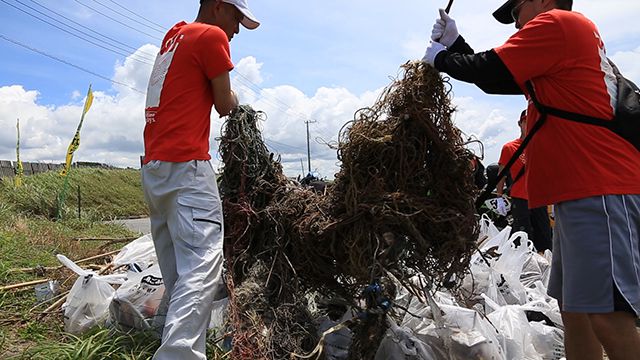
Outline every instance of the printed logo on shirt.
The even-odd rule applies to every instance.
[[[526,157],[524,151],[521,155],[520,153],[519,159],[522,163],[526,165]]]
[[[612,68],[607,58],[606,53],[605,45],[600,36],[597,32],[593,32],[595,36],[598,41],[598,47],[600,58],[600,68],[604,75],[604,80],[610,99],[610,103],[614,116],[615,112],[617,103],[617,80]]]
[[[165,79],[174,56],[180,42],[185,36],[182,34],[177,34],[170,38],[163,44],[162,48],[156,58],[149,82],[147,92],[145,111],[146,123],[153,123],[160,104],[160,99]]]

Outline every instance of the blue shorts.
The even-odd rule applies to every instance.
[[[563,311],[582,313],[607,313],[615,311],[628,311],[640,315],[640,195],[605,195],[564,202],[555,205],[555,224],[553,240],[553,258],[548,290],[548,294],[559,301]]]

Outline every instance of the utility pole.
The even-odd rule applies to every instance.
[[[314,123],[317,121],[313,121],[307,120],[306,122],[305,120],[307,135],[307,141],[308,169],[310,175],[311,173],[311,166],[310,147],[310,142],[309,127],[309,123]]]

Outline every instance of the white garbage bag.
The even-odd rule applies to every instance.
[[[547,317],[555,326],[563,330],[564,328],[558,302],[547,294],[547,289],[541,281],[536,281],[531,288],[527,288],[527,303],[522,306],[527,311],[536,311],[541,313]]]
[[[431,347],[416,337],[410,329],[396,325],[391,319],[387,319],[389,326],[383,338],[375,356],[375,360],[437,360],[438,358]]]
[[[497,249],[501,247],[508,242],[510,237],[511,227],[507,226],[494,235],[481,242],[478,247],[481,252],[475,251],[471,258],[471,263],[476,264],[480,262],[484,262],[480,252],[485,253],[492,249]],[[491,256],[485,256],[485,258],[490,257]],[[481,239],[483,238],[481,235]]]
[[[488,215],[485,213],[483,213],[480,220],[480,241],[484,238],[490,239],[494,237],[500,232]]]
[[[74,334],[80,334],[86,332],[95,326],[104,324],[108,316],[108,307],[116,291],[111,284],[122,284],[127,276],[123,274],[113,275],[98,275],[94,272],[85,270],[63,255],[58,254],[57,257],[60,262],[79,275],[79,277],[72,287],[66,301],[62,307],[64,314],[64,325],[65,331]]]
[[[463,280],[460,290],[462,295],[465,299],[465,304],[468,308],[477,305],[484,306],[485,301],[482,295],[484,295],[499,305],[516,304],[524,303],[526,298],[526,292],[523,286],[515,280],[507,279],[506,276],[498,272],[492,267],[483,263],[471,265],[471,271]],[[484,314],[488,311],[482,311]]]
[[[165,290],[159,267],[158,265],[154,265],[140,273],[130,271],[126,282],[118,288],[109,306],[110,322],[113,325],[123,330],[129,330],[133,329],[144,330],[151,328],[151,322],[157,311]]]
[[[505,353],[507,359],[517,359],[542,360],[542,356],[538,352],[534,346],[533,341],[533,330],[527,319],[526,315],[522,307],[515,305],[498,306],[495,310],[487,315],[488,318],[498,331],[497,337]]]
[[[550,263],[547,258],[535,252],[530,252],[529,256],[524,263],[520,277],[520,281],[525,288],[530,288],[538,281],[542,281],[543,284],[547,284],[550,273]]]
[[[502,360],[506,359],[497,339],[496,332],[490,323],[474,310],[451,305],[437,304],[439,308],[437,314],[441,314],[442,325],[438,325],[430,306],[423,304],[414,298],[410,304],[409,311],[405,316],[402,323],[403,327],[411,330],[417,338],[430,347],[438,360],[452,360],[483,359]]]
[[[564,335],[564,331],[558,328],[546,325],[542,322],[530,322],[532,333],[532,341],[535,348],[544,360],[559,360],[565,358]]]
[[[225,322],[228,312],[229,299],[230,298],[226,297],[219,300],[215,300],[212,309],[210,321],[208,327],[210,329],[214,329],[219,330],[224,326]]]
[[[122,249],[114,258],[113,262],[116,267],[125,265],[136,264],[140,265],[143,271],[152,265],[157,263],[157,258],[151,234],[147,234],[131,242],[122,248]]]
[[[498,248],[499,257],[491,267],[503,276],[504,280],[498,287],[508,305],[522,305],[527,302],[525,286],[519,281],[521,276],[524,263],[530,258],[533,253],[533,245],[525,232],[516,232],[503,244]]]

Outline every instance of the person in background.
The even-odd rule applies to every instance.
[[[484,188],[487,184],[487,178],[485,174],[485,168],[481,160],[477,155],[473,155],[471,162],[471,167],[474,185],[480,190]]]
[[[527,170],[525,176],[530,208],[554,204],[555,216],[553,258],[548,293],[559,301],[565,332],[565,347],[568,360],[603,359],[603,346],[610,360],[640,360],[640,339],[635,322],[640,312],[640,152],[629,142],[606,128],[566,120],[549,115],[546,122],[535,135],[527,147]],[[517,30],[504,45],[476,54],[458,33],[456,23],[442,10],[432,32],[432,40],[422,60],[456,79],[472,83],[489,94],[524,94],[531,97],[524,83],[531,81],[539,101],[547,106],[603,119],[612,119],[615,113],[618,89],[615,75],[606,58],[604,42],[594,23],[581,14],[572,10],[572,0],[507,0],[493,15],[504,24],[515,23]],[[539,119],[539,113],[530,101],[527,112],[527,131],[531,131]]]
[[[497,228],[502,229],[509,225],[508,215],[510,214],[510,204],[506,204],[505,202],[498,203],[497,192],[495,188],[490,191],[494,198],[485,199],[483,207],[479,209],[480,213],[487,214]],[[497,179],[499,171],[499,164],[495,162],[486,166],[486,172],[487,184],[497,184],[498,180]],[[508,192],[511,185],[511,176],[507,173],[504,184],[502,187],[502,193]],[[488,185],[483,190],[484,193],[489,185]],[[497,206],[501,206],[500,210]]]
[[[548,249],[552,250],[552,233],[546,206],[529,209],[526,183],[523,178],[524,176],[526,165],[525,151],[512,166],[510,170],[512,181],[509,192],[511,199],[511,213],[513,218],[512,233],[518,231],[524,231],[533,242],[535,247],[538,252],[543,252]],[[505,144],[502,149],[499,161],[498,161],[500,173],[522,143],[526,133],[527,120],[526,119],[526,109],[521,114],[518,121],[518,125],[520,129],[520,137]],[[497,201],[504,203],[504,193],[506,177],[504,177],[498,181],[496,192],[499,197]]]
[[[213,105],[220,116],[228,116],[238,104],[237,97],[231,89],[229,73],[233,68],[228,42],[239,32],[239,23],[249,29],[257,28],[259,23],[249,9],[246,0],[201,0],[198,15],[193,23],[179,22],[168,31],[164,38],[149,81],[146,101],[144,138],[145,152],[142,169],[142,180],[145,197],[150,210],[151,231],[166,291],[153,324],[162,333],[161,344],[154,355],[153,360],[187,360],[206,359],[206,334],[215,294],[225,287],[222,280],[223,254],[223,215],[214,171],[210,162],[209,147],[211,112]]]
[[[498,184],[496,179],[499,173],[499,164],[496,162],[490,164],[486,167],[486,171],[487,183],[494,183]],[[504,193],[507,189],[511,187],[512,180],[510,175],[508,173],[506,177],[505,176],[505,181],[502,188],[502,193]]]

